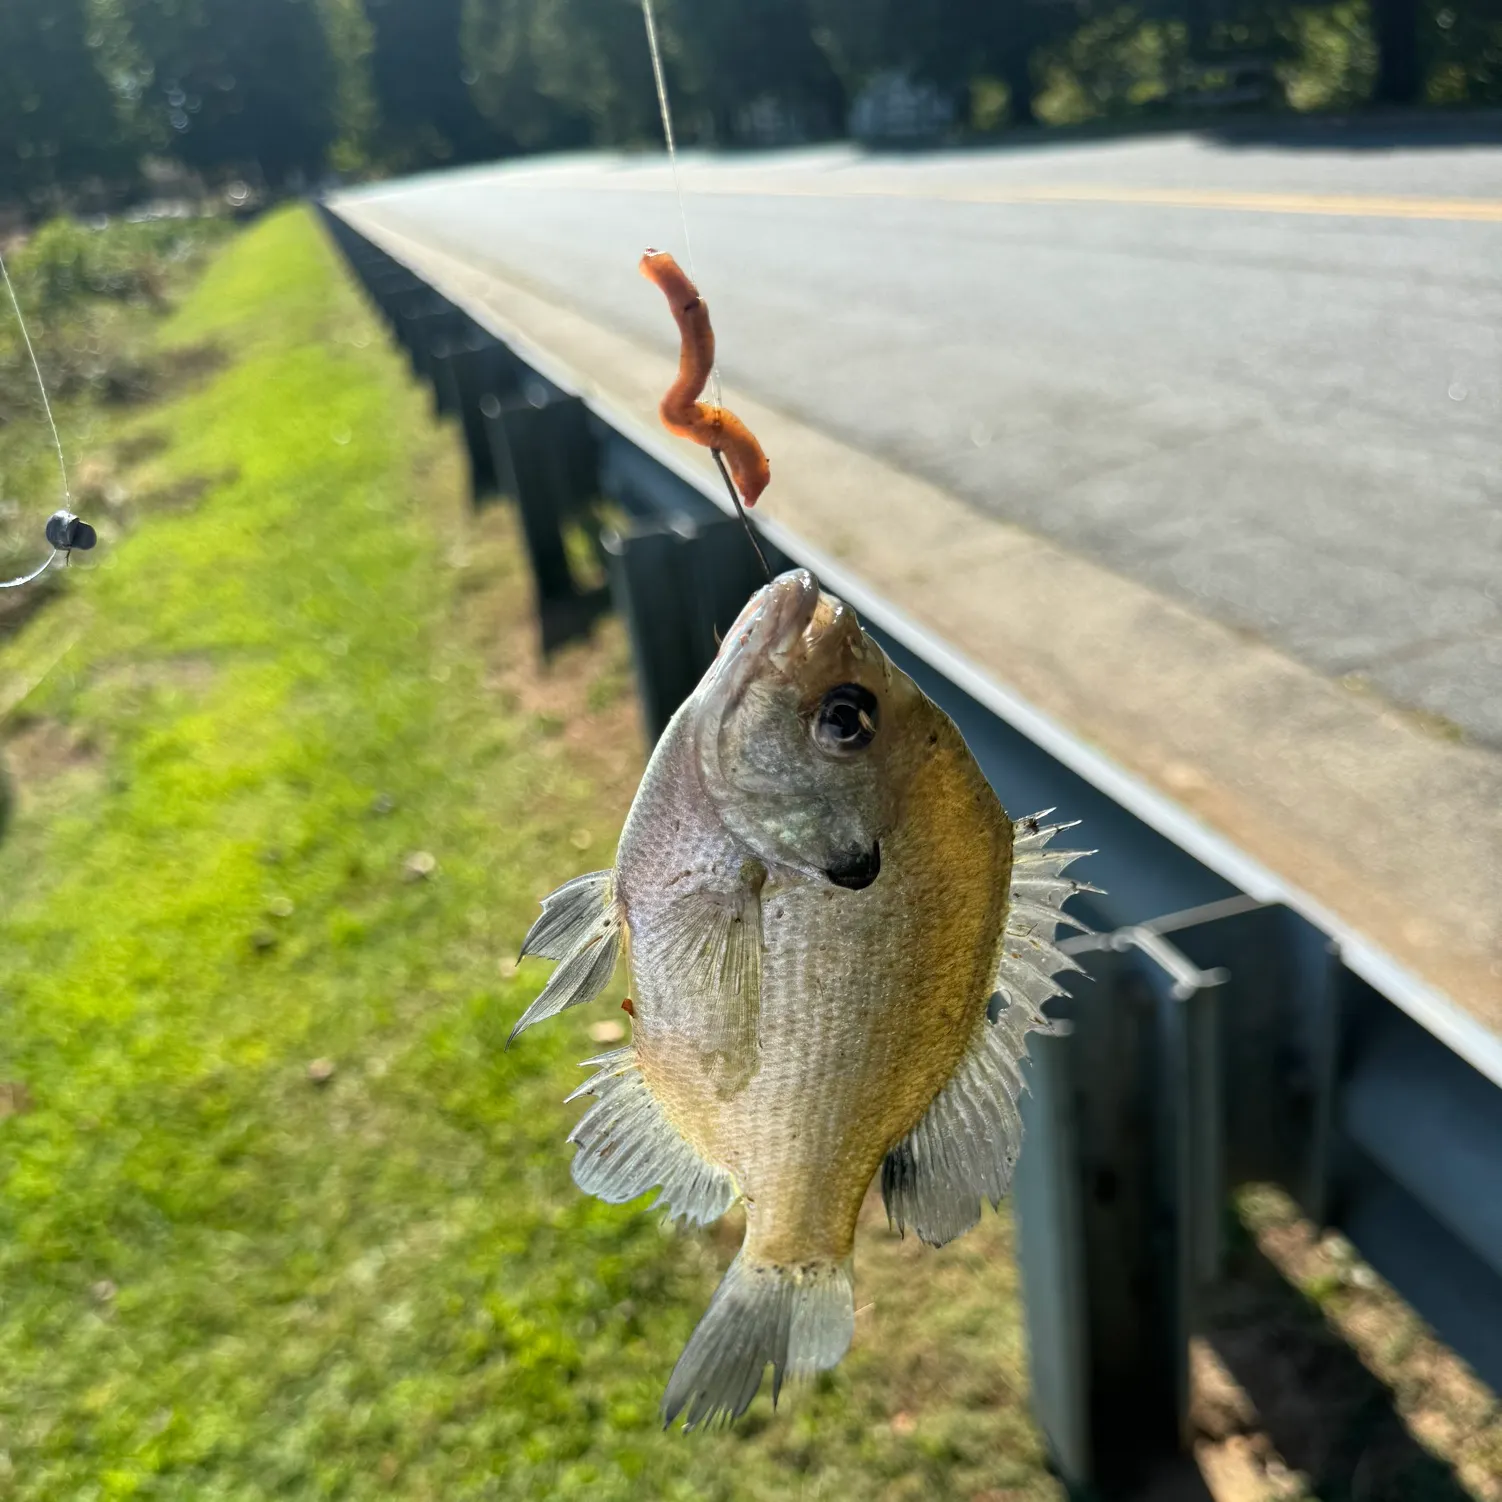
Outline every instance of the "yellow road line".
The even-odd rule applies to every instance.
[[[1199,189],[1141,188],[1085,185],[1067,185],[964,193],[965,201],[1009,203],[1103,203],[1111,205],[1195,208],[1255,213],[1502,223],[1502,200],[1331,194],[1276,193]]]

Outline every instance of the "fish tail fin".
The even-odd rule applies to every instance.
[[[718,1418],[730,1422],[746,1411],[760,1386],[767,1363],[773,1365],[773,1402],[775,1407],[785,1376],[802,1377],[835,1366],[848,1350],[855,1324],[851,1260],[790,1267],[749,1261],[743,1249],[732,1263],[673,1370],[661,1407],[667,1427],[682,1413],[686,1431]]]

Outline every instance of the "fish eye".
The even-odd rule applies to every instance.
[[[879,709],[877,697],[862,685],[850,683],[837,686],[827,692],[821,702],[812,724],[812,733],[817,747],[830,754],[845,755],[865,749],[875,738],[879,722]]]

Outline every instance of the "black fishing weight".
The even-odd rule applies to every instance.
[[[65,564],[73,550],[88,551],[97,544],[97,533],[94,527],[66,509],[61,509],[50,515],[45,528],[45,539],[53,550],[46,561],[30,573],[9,581],[0,581],[0,589],[17,588],[30,583],[37,579],[61,557]]]
[[[45,537],[54,550],[67,553],[73,550],[86,551],[91,550],[97,542],[97,533],[91,525],[64,508],[52,513],[46,524]]]

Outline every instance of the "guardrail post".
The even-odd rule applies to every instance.
[[[435,343],[448,337],[464,316],[452,303],[435,293],[412,294],[398,303],[396,324],[398,337],[408,352],[410,368],[416,378],[428,380],[430,352]]]
[[[582,517],[597,494],[595,441],[589,430],[585,405],[577,396],[545,400],[538,404],[496,402],[494,416],[485,419],[491,440],[505,455],[497,467],[513,485],[536,588],[544,653],[584,633],[610,603],[609,586],[587,589],[579,586],[568,557],[563,528],[569,521]]]
[[[1173,1070],[1160,999],[1134,955],[1109,951],[1090,958],[1090,979],[1048,1009],[1070,1025],[1066,1036],[1042,1042],[1038,1053],[1047,1059],[1046,1100],[1030,1097],[1016,1199],[1031,1351],[1040,1371],[1034,1405],[1067,1486],[1112,1497],[1127,1494],[1180,1451],[1185,1411],[1188,1328],[1183,1213],[1188,1196],[1182,1159],[1164,1139],[1176,1112],[1167,1100]],[[1060,1255],[1075,1257],[1075,1268],[1064,1273],[1049,1264]]]
[[[655,744],[678,705],[693,690],[701,671],[698,665],[702,652],[688,619],[687,603],[677,580],[685,537],[673,528],[665,530],[646,530],[625,535],[611,531],[604,536],[604,546],[610,561],[612,599],[627,628],[645,737],[649,747]]]
[[[1312,1218],[1325,1222],[1341,1016],[1339,953],[1326,934],[1283,905],[1234,900],[1157,919],[1151,926],[1197,966],[1226,966],[1227,979],[1219,995],[1223,1060],[1224,1182],[1273,1181],[1284,1185]]]
[[[507,393],[505,397],[493,390],[481,394],[478,404],[479,419],[490,458],[489,468],[494,477],[493,490],[475,497],[478,502],[488,495],[515,501],[517,497],[516,477],[509,444],[506,439],[501,414],[504,406],[520,404],[516,393]]]
[[[399,298],[422,290],[422,285],[416,277],[405,269],[393,263],[365,266],[362,275],[362,282],[371,298],[383,315],[390,321],[392,304]]]
[[[436,417],[457,416],[459,411],[457,383],[453,373],[452,356],[462,345],[466,332],[451,332],[436,339],[428,346],[427,375],[432,387],[433,410]]]
[[[472,501],[477,504],[500,489],[501,476],[497,471],[494,453],[487,429],[485,403],[492,398],[498,415],[500,403],[519,404],[521,380],[519,362],[506,345],[476,327],[464,342],[450,352],[447,363],[470,466]],[[507,475],[514,485],[514,475]]]
[[[1028,1341],[1033,1413],[1045,1435],[1055,1469],[1073,1490],[1085,1487],[1094,1473],[1090,1415],[1092,1372],[1087,1327],[1089,1315],[1082,1220],[1084,1198],[1075,1128],[1076,1060],[1072,1037],[1065,1034],[1029,1038],[1028,1091],[1019,1102],[1026,1135],[1012,1188]]]
[[[1015,1196],[1038,1417],[1067,1484],[1105,1496],[1126,1496],[1176,1459],[1187,1439],[1188,1347],[1202,1292],[1220,1277],[1223,1223],[1231,1184],[1269,1178],[1317,1201],[1325,1172],[1328,1103],[1333,1079],[1336,956],[1320,931],[1286,909],[1235,898],[1108,933],[1066,940],[1062,947],[1086,963],[1090,976],[1048,1007],[1068,1031],[1036,1045]]]
[[[702,521],[678,516],[666,527],[607,534],[603,544],[609,556],[612,596],[628,628],[647,742],[654,745],[677,707],[692,691],[718,650],[718,639],[727,632],[752,593],[765,581],[761,569],[738,521],[723,517]],[[764,539],[762,545],[774,570],[786,562]]]

